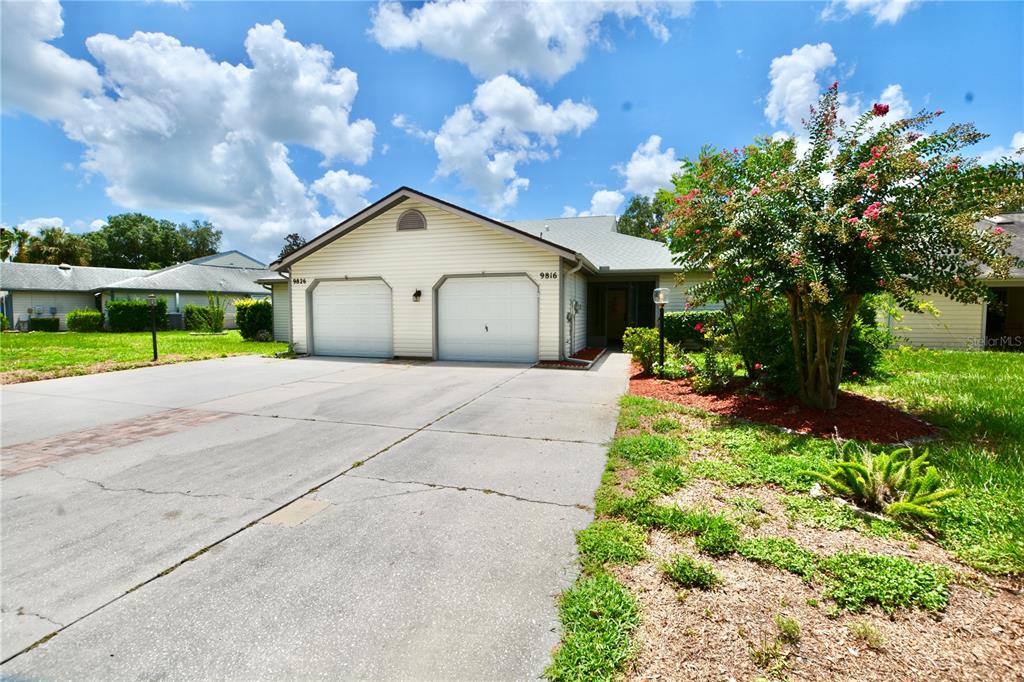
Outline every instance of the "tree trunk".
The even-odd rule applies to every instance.
[[[812,407],[825,410],[835,409],[844,366],[847,345],[854,317],[861,300],[859,295],[848,296],[845,301],[842,316],[838,323],[809,301],[807,295],[797,291],[786,294],[789,303],[791,340],[797,372],[798,395],[801,402]]]

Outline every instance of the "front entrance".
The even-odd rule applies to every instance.
[[[996,350],[1009,350],[1024,351],[1024,286],[1020,287],[1006,287],[992,288],[998,302],[989,304],[987,308],[985,335],[986,348]]]
[[[587,346],[602,347],[621,344],[624,331],[630,327],[653,327],[655,323],[654,303],[652,298],[654,289],[657,285],[656,280],[640,281],[610,278],[592,280],[588,283],[587,304]]]

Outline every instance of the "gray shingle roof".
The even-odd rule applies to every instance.
[[[88,292],[104,287],[116,281],[151,273],[150,270],[74,266],[63,268],[58,265],[4,262],[0,266],[0,289],[7,290],[79,291]]]
[[[219,292],[266,294],[267,290],[255,281],[273,275],[272,271],[261,269],[199,265],[184,263],[156,271],[147,271],[145,275],[131,277],[105,285],[104,288],[124,290]]]
[[[537,235],[553,243],[578,252],[597,267],[617,271],[681,271],[680,267],[673,262],[671,253],[664,243],[618,233],[616,229],[616,219],[612,216],[590,216],[586,217],[518,221],[508,222],[512,227]]]
[[[1011,213],[997,216],[993,219],[988,219],[979,223],[980,227],[988,230],[999,227],[1005,230],[1011,237],[1011,242],[1008,252],[1019,259],[1024,261],[1024,213]],[[1024,268],[1017,267],[1010,270],[1010,278],[1024,278]]]

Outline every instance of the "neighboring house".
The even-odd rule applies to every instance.
[[[24,326],[30,317],[56,317],[60,319],[60,329],[66,329],[66,313],[76,309],[96,309],[102,311],[110,300],[140,299],[152,294],[167,300],[167,310],[173,315],[172,322],[180,322],[179,315],[187,304],[208,305],[208,292],[218,294],[225,305],[225,327],[234,327],[234,299],[245,297],[263,298],[269,295],[268,288],[257,281],[263,278],[277,276],[257,261],[237,252],[205,257],[206,264],[184,263],[157,270],[129,269],[0,262],[0,299],[3,303],[3,311],[13,327]],[[226,262],[235,262],[243,265],[211,264],[211,260],[226,255]]]
[[[987,280],[986,284],[992,288],[998,303],[994,305],[958,303],[943,296],[925,296],[921,299],[932,304],[938,313],[904,313],[898,318],[888,317],[888,326],[904,345],[967,350],[990,348],[1001,348],[1013,350],[1024,350],[1024,268],[1011,268],[1008,280]],[[980,222],[979,229],[989,230],[1001,228],[1012,237],[1010,252],[1019,259],[1024,259],[1024,212],[997,216]]]
[[[270,266],[289,275],[287,281],[272,285],[277,323],[288,313],[291,342],[297,352],[324,355],[431,358],[453,360],[532,362],[565,358],[587,346],[619,342],[627,326],[654,324],[653,290],[660,286],[671,287],[670,310],[683,309],[683,293],[676,285],[677,268],[665,244],[616,233],[614,216],[503,223],[403,186]]]
[[[266,264],[239,251],[235,250],[231,250],[193,259],[187,262],[196,265],[204,265],[256,269],[266,269]]]

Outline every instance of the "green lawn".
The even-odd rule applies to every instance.
[[[152,353],[150,332],[128,333],[31,332],[27,333],[5,333],[0,336],[0,382],[11,383],[116,370],[150,365]],[[184,331],[158,331],[159,363],[168,363],[249,354],[271,355],[288,349],[285,343],[244,341],[237,330],[221,335],[197,335]]]
[[[822,601],[831,619],[877,604],[884,614],[897,609],[945,610],[952,578],[947,569],[919,559],[889,556],[894,542],[908,556],[933,543],[947,550],[962,564],[1017,583],[1024,574],[1024,367],[1024,354],[895,350],[886,354],[882,376],[863,384],[850,384],[843,388],[890,401],[945,430],[938,440],[925,445],[946,486],[960,489],[927,530],[859,516],[831,501],[814,499],[807,494],[814,482],[807,470],[827,471],[836,459],[836,448],[829,440],[783,432],[769,427],[736,421],[672,403],[629,395],[622,399],[617,436],[610,446],[607,469],[595,499],[595,524],[577,535],[584,576],[562,598],[563,646],[556,651],[546,675],[552,680],[614,679],[639,647],[662,645],[632,640],[638,618],[629,598],[640,599],[615,577],[656,560],[637,538],[638,530],[657,530],[678,546],[715,562],[738,555],[801,576],[816,596],[807,603]],[[818,529],[822,532],[858,532],[875,551],[819,554],[761,526],[774,524],[774,528]],[[700,485],[714,487],[710,506],[672,506],[663,496]],[[569,606],[585,596],[588,614],[600,614],[600,632],[616,633],[616,637],[586,638],[579,635],[581,619]],[[776,499],[777,511],[769,513],[755,497]],[[746,586],[746,598],[759,600],[758,586]]]

